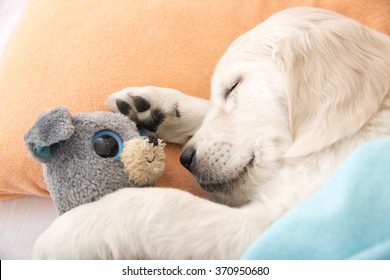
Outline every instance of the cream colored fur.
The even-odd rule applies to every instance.
[[[218,64],[213,77],[210,104],[186,96],[174,90],[151,87],[143,88],[129,88],[111,96],[107,102],[115,109],[114,101],[119,98],[131,101],[132,97],[138,95],[145,97],[153,107],[168,112],[178,106],[182,115],[204,116],[201,112],[208,110],[203,121],[195,118],[194,136],[185,146],[196,148],[196,179],[205,187],[214,182],[227,182],[224,186],[213,192],[216,202],[211,202],[176,189],[122,189],[96,202],[76,208],[58,218],[38,240],[34,252],[34,258],[69,258],[216,259],[238,259],[255,239],[285,212],[320,189],[341,162],[358,146],[367,141],[390,134],[390,38],[367,28],[357,22],[332,12],[313,8],[292,8],[274,15],[233,42]],[[177,120],[171,113],[157,131],[166,141],[185,142],[177,133],[189,127],[190,120],[184,117]]]
[[[160,138],[156,146],[151,143],[150,144],[148,139],[131,139],[131,140],[124,142],[124,148],[120,158],[124,166],[124,170],[130,180],[134,182],[138,186],[154,186],[156,181],[162,174],[165,168],[165,155],[164,150],[165,144]]]

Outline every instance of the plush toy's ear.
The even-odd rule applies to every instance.
[[[319,150],[355,133],[378,111],[384,98],[390,89],[390,41],[387,36],[369,29],[357,22],[334,13],[316,15],[304,28],[296,28],[291,23],[291,28],[296,29],[292,32],[287,32],[288,36],[281,39],[274,50],[274,57],[286,76],[290,126],[293,138],[293,144],[284,156],[289,157],[303,156]]]
[[[41,114],[32,128],[24,135],[24,139],[29,150],[32,156],[39,161],[45,163],[49,162],[52,157],[51,146],[61,141],[69,139],[74,134],[74,127],[72,123],[71,117],[66,107],[58,107]]]

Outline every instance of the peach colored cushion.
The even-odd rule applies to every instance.
[[[208,98],[210,81],[214,66],[232,40],[272,14],[287,7],[302,5],[311,5],[332,9],[359,20],[365,24],[380,31],[390,33],[390,4],[389,0],[313,1],[279,1],[219,0],[207,1],[179,0],[175,1],[157,0],[152,1],[126,0],[107,1],[91,0],[71,0],[63,1],[41,0],[30,0],[26,10],[9,43],[0,64],[0,112],[1,116],[0,131],[0,199],[25,194],[48,195],[42,175],[41,166],[28,157],[23,141],[23,134],[33,123],[40,112],[58,105],[67,105],[72,112],[106,110],[103,101],[107,95],[128,86],[152,85],[176,88],[191,95]],[[178,163],[179,147],[171,145],[167,149],[167,171],[157,184],[178,187],[200,194],[199,190],[190,175]]]

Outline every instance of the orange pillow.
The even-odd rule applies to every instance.
[[[156,0],[152,1],[124,0],[111,1],[79,0],[56,1],[48,0],[30,0],[21,20],[11,38],[0,64],[0,88],[1,102],[0,145],[1,149],[0,162],[0,198],[8,198],[18,195],[31,194],[47,196],[48,192],[42,176],[41,166],[28,157],[23,141],[23,134],[31,127],[39,113],[59,105],[65,105],[73,112],[107,110],[103,103],[107,95],[128,86],[152,85],[176,88],[191,95],[205,98],[209,96],[210,79],[215,65],[225,50],[234,39],[272,14],[287,7],[302,5],[311,5],[328,8],[357,19],[367,25],[380,31],[390,33],[390,4],[388,0],[312,1],[249,1],[244,0],[184,1],[180,0],[174,1]],[[190,175],[178,162],[180,147],[171,144],[167,149],[167,169],[163,177],[158,181],[158,185],[177,187],[199,194],[200,190]]]

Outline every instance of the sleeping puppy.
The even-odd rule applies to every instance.
[[[361,143],[390,134],[390,39],[385,35],[369,29],[355,21],[332,12],[314,8],[292,8],[276,14],[234,41],[218,63],[213,77],[210,101],[200,100],[171,89],[151,87],[125,89],[109,97],[108,104],[115,110],[130,116],[141,126],[153,130],[166,141],[185,144],[180,160],[206,191],[213,195],[215,201],[211,202],[177,189],[148,188],[144,189],[121,189],[96,202],[75,208],[56,220],[37,242],[34,251],[35,258],[189,259],[238,259],[255,239],[277,219],[296,204],[318,191],[339,164]]]

